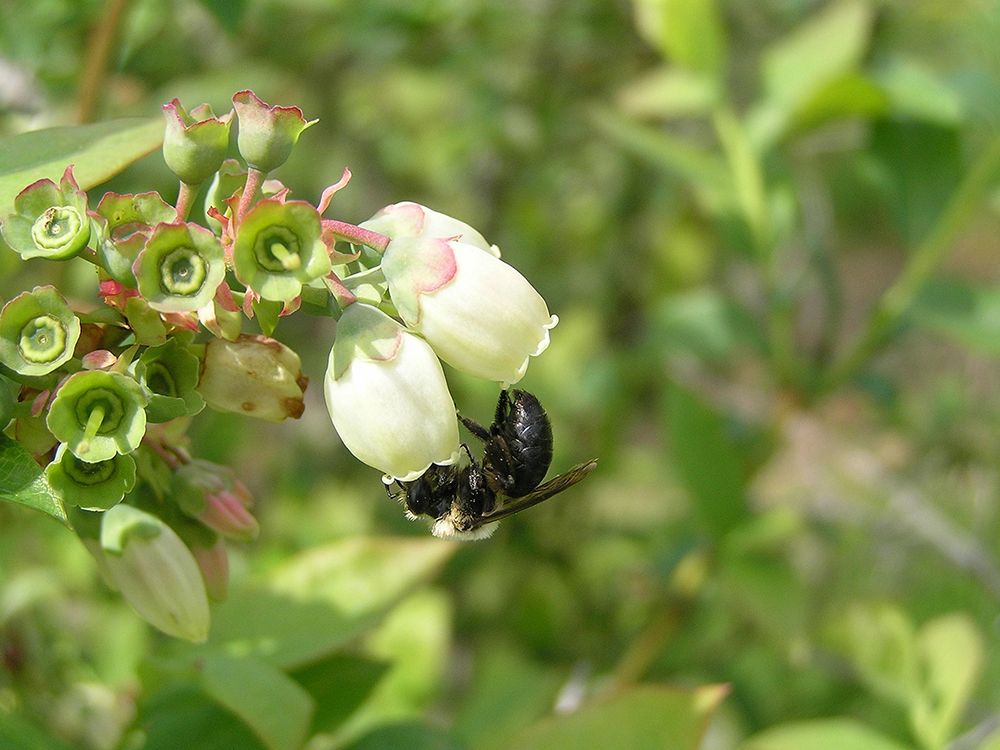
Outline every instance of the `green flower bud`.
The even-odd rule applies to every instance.
[[[241,155],[249,166],[265,173],[277,168],[286,161],[301,133],[317,121],[305,121],[302,111],[296,107],[270,107],[248,89],[238,93],[232,98],[239,122],[238,147]]]
[[[171,337],[164,345],[147,349],[134,365],[135,376],[150,396],[145,415],[148,422],[158,423],[196,414],[204,408],[205,402],[196,389],[199,379],[200,359]]]
[[[104,513],[101,526],[101,547],[106,570],[116,586],[129,603],[143,618],[168,635],[196,642],[207,640],[210,618],[207,594],[201,572],[191,552],[174,530],[159,518],[126,504],[119,504]]]
[[[45,286],[23,293],[6,304],[0,314],[0,362],[22,375],[37,376],[48,374],[68,361],[72,356],[81,331],[81,323],[58,292],[53,286]]]
[[[207,344],[198,390],[212,409],[234,412],[279,423],[288,417],[299,418],[304,410],[303,394],[309,380],[301,375],[301,361],[296,353],[276,340],[263,336],[242,335],[235,341],[212,339]]]
[[[297,201],[284,202],[271,199],[261,201],[247,215],[240,224],[233,251],[234,269],[238,279],[266,300],[288,302],[300,295],[302,285],[330,273],[331,265],[327,247],[321,238],[322,232],[320,217],[316,209],[308,203]]]
[[[136,465],[131,456],[118,454],[107,460],[91,463],[80,460],[63,445],[58,451],[56,460],[49,464],[45,471],[47,481],[65,503],[87,510],[106,510],[117,505],[134,486],[136,477]]]
[[[217,119],[208,104],[200,105],[187,114],[177,98],[162,106],[166,121],[166,127],[163,146],[163,155],[168,167],[186,184],[199,185],[215,173],[221,166],[227,151],[233,112],[228,113]]]
[[[70,451],[80,460],[94,463],[109,459],[117,453],[128,453],[136,449],[145,433],[146,417],[144,409],[147,399],[141,387],[135,380],[119,373],[98,370],[75,373],[63,383],[50,407],[46,422],[51,432],[59,441],[67,444]]]
[[[58,187],[52,180],[44,179],[37,181],[17,195],[14,202],[15,212],[5,219],[0,230],[8,245],[24,258],[43,257],[52,260],[64,260],[77,255],[87,244],[91,235],[91,223],[87,213],[87,198],[72,176],[72,165],[66,169]]]
[[[139,290],[152,309],[162,312],[193,312],[210,302],[225,275],[225,254],[221,244],[211,232],[194,224],[158,224],[133,266]]]
[[[97,244],[97,252],[103,266],[116,281],[134,289],[137,283],[132,269],[136,259],[148,240],[154,226],[161,223],[174,222],[176,215],[176,210],[163,201],[158,193],[149,193],[120,195],[108,192],[98,204],[96,212],[99,217],[100,240]]]

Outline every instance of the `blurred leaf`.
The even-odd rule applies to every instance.
[[[944,336],[972,349],[989,355],[1000,356],[1000,290],[992,287],[977,288],[955,278],[938,278],[931,281],[917,298],[909,314],[909,319],[922,327]]]
[[[851,719],[843,718],[835,718],[785,724],[768,729],[752,737],[739,746],[739,750],[820,750],[913,750],[907,746],[890,739],[870,728]]]
[[[457,546],[434,538],[404,537],[354,537],[307,550],[277,570],[271,580],[275,590],[298,599],[320,600],[331,604],[343,615],[360,616],[388,607],[420,584],[436,575],[444,564],[456,552]]]
[[[238,31],[248,6],[248,0],[199,0],[200,4],[204,6],[219,22],[222,27],[231,34]]]
[[[787,555],[765,555],[760,553],[740,555],[732,554],[727,548],[720,570],[719,578],[729,597],[749,619],[771,632],[789,638],[801,633],[805,626],[806,599],[802,583],[796,573],[788,564]],[[737,528],[726,541],[742,532],[743,528]]]
[[[293,680],[268,663],[250,658],[237,658],[216,655],[205,658],[200,665],[201,685],[206,694],[217,701],[250,726],[269,750],[299,750],[306,740],[312,721],[315,704],[308,692]]]
[[[926,236],[961,181],[962,166],[960,137],[958,131],[952,128],[912,121],[892,120],[880,120],[874,128],[872,148],[888,169],[891,182],[890,203],[894,209],[893,217],[910,247],[916,246]]]
[[[969,615],[963,612],[938,617],[922,626],[916,638],[923,664],[924,683],[911,712],[915,733],[927,747],[943,747],[952,737],[958,723],[963,717],[984,665],[985,647],[979,631]]]
[[[640,118],[653,117],[668,119],[708,115],[719,103],[721,96],[719,89],[711,79],[684,69],[660,67],[641,75],[620,92],[618,100],[623,110],[632,115]]]
[[[718,289],[705,287],[666,296],[655,311],[653,340],[668,356],[675,353],[690,353],[707,361],[722,361],[731,355],[737,345],[741,327],[738,314]]]
[[[896,115],[945,126],[959,126],[963,113],[963,106],[959,95],[945,84],[933,71],[918,61],[898,57],[892,59],[875,73],[875,79],[888,96],[890,110]]]
[[[65,511],[60,498],[54,492],[45,479],[41,469],[28,452],[16,441],[0,433],[0,499],[23,505],[47,514],[69,527]]]
[[[32,182],[45,178],[58,182],[67,166],[73,164],[75,178],[82,189],[87,190],[107,180],[135,161],[159,148],[162,143],[164,126],[162,117],[152,118],[126,118],[85,125],[50,128],[11,136],[0,140],[0,219],[12,212],[14,197]]]
[[[551,710],[565,677],[561,672],[530,660],[517,645],[491,641],[476,650],[475,675],[453,725],[453,734],[476,748],[495,747],[506,743],[511,736]]]
[[[916,638],[913,623],[903,611],[893,605],[865,606],[856,603],[846,613],[842,626],[846,647],[853,665],[864,681],[875,691],[905,707],[910,705],[919,688],[920,668],[916,646]]]
[[[765,52],[762,64],[766,95],[786,108],[795,109],[797,103],[815,96],[820,87],[850,71],[862,61],[868,47],[873,19],[872,7],[866,3],[849,0],[829,5],[788,36],[780,40]]]
[[[871,119],[887,112],[889,108],[889,99],[885,92],[868,77],[853,71],[816,87],[808,98],[804,99],[794,113],[790,128],[796,131],[807,131],[832,121],[847,117],[859,117],[865,119]]]
[[[597,127],[607,136],[627,150],[689,183],[706,210],[717,217],[733,213],[735,206],[734,190],[727,166],[719,156],[705,149],[690,145],[687,141],[680,139],[661,129],[637,123],[612,111],[596,109],[592,111],[592,118]]]
[[[367,698],[389,668],[387,663],[359,656],[347,654],[337,654],[292,672],[288,675],[303,687],[312,697],[316,705],[311,733],[331,733],[348,718]]]
[[[679,65],[717,80],[721,78],[726,64],[726,44],[725,33],[715,0],[634,0],[637,27],[641,36],[661,53]]]
[[[142,729],[144,736],[143,750],[235,750],[268,750],[247,726],[233,715],[205,696],[203,692],[193,685],[186,683],[168,685],[156,691],[140,704],[137,725]]]
[[[670,385],[667,394],[667,429],[670,440],[671,455],[683,482],[691,496],[695,514],[704,527],[717,539],[742,522],[747,516],[744,469],[741,457],[721,415],[711,409],[692,393],[677,385]]]
[[[5,750],[73,750],[70,746],[52,737],[17,715],[9,713],[5,710],[0,710],[0,746]]]
[[[251,655],[265,660],[279,668],[287,669],[301,667],[326,656],[372,627],[378,620],[377,616],[359,617],[344,614],[323,601],[304,601],[263,589],[243,589],[233,592],[225,602],[213,607],[211,630],[208,643],[202,646],[175,645],[184,662],[203,657],[205,653],[226,653],[243,656]]]
[[[377,728],[360,739],[346,746],[345,750],[399,750],[403,748],[407,750],[462,750],[465,746],[452,738],[446,732],[418,723],[401,723]]]
[[[545,718],[531,726],[507,746],[513,750],[605,750],[609,748],[627,748],[631,750],[697,750],[710,717],[729,689],[724,686],[708,685],[690,691],[659,686],[639,686],[608,700],[585,705],[573,713]]]

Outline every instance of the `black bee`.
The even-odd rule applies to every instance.
[[[402,491],[390,496],[403,500],[410,518],[425,515],[435,520],[431,532],[442,538],[478,539],[492,535],[496,521],[537,504],[579,482],[596,467],[596,460],[579,465],[539,486],[552,461],[552,430],[548,418],[536,397],[524,390],[501,391],[493,423],[489,430],[459,414],[459,418],[471,433],[484,442],[484,455],[481,464],[473,458],[467,446],[462,445],[469,458],[468,465],[432,466],[416,480],[397,483]]]

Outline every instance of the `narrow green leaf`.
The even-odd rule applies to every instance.
[[[608,701],[585,706],[575,712],[566,715],[549,717],[532,725],[507,746],[511,750],[604,750],[608,748],[627,748],[631,750],[698,750],[709,718],[727,692],[726,686],[710,685],[691,690],[684,690],[658,686],[638,687]]]
[[[250,726],[269,750],[300,750],[307,737],[316,705],[307,691],[282,672],[265,662],[254,659],[212,655],[202,661],[201,684],[206,693]]]
[[[399,750],[403,748],[407,750],[464,750],[464,746],[443,731],[415,722],[402,722],[377,728],[349,745],[343,750]]]
[[[686,69],[708,75],[716,80],[720,80],[726,64],[726,42],[724,29],[715,0],[634,0],[637,27],[641,35],[662,54]]]
[[[16,441],[0,433],[0,499],[23,505],[48,514],[65,525],[69,526],[65,510],[60,499],[48,484],[41,469],[28,452]]]
[[[766,51],[762,66],[767,97],[787,105],[812,97],[817,88],[855,68],[862,60],[868,47],[873,20],[873,9],[869,4],[851,0],[832,4]]]
[[[16,195],[31,183],[44,178],[58,181],[68,165],[74,164],[74,175],[81,188],[86,190],[107,180],[135,161],[159,148],[162,143],[164,127],[162,117],[150,118],[124,118],[86,125],[57,127],[20,134],[0,140],[0,219],[13,211],[13,201]]]
[[[618,98],[623,110],[634,116],[642,118],[652,117],[666,119],[706,116],[720,103],[720,89],[709,77],[678,68],[659,67],[639,76],[620,92]]]
[[[671,442],[671,453],[679,473],[692,498],[695,513],[703,526],[719,538],[740,523],[747,515],[743,461],[723,418],[690,392],[678,386],[669,388],[667,404],[667,427]]]
[[[761,732],[740,745],[739,750],[829,750],[911,750],[913,749],[897,742],[856,721],[846,718],[834,718],[781,725]]]

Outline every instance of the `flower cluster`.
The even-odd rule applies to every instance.
[[[164,160],[180,181],[173,205],[156,193],[104,194],[92,210],[69,165],[58,183],[44,178],[23,189],[0,226],[4,239],[22,258],[85,259],[96,268],[104,309],[68,300],[53,286],[37,287],[7,302],[0,313],[0,377],[17,385],[17,404],[1,403],[2,425],[45,470],[40,479],[58,500],[104,576],[151,624],[174,636],[202,641],[208,634],[209,601],[226,597],[228,566],[224,539],[249,543],[258,533],[251,495],[231,470],[190,456],[185,427],[205,406],[277,422],[302,415],[306,382],[297,353],[271,337],[280,319],[304,305],[338,319],[323,388],[331,419],[345,445],[357,458],[396,479],[410,482],[434,464],[453,464],[459,457],[458,417],[441,364],[506,385],[520,380],[530,359],[546,349],[555,319],[538,293],[474,228],[412,202],[390,205],[359,226],[323,217],[334,195],[349,182],[349,171],[314,204],[296,199],[270,173],[284,163],[304,130],[312,125],[296,107],[270,107],[249,90],[233,96],[233,111],[217,117],[206,104],[187,112],[177,99],[165,105]],[[191,219],[201,185],[210,181],[202,217]],[[226,157],[234,122],[242,163]]]

